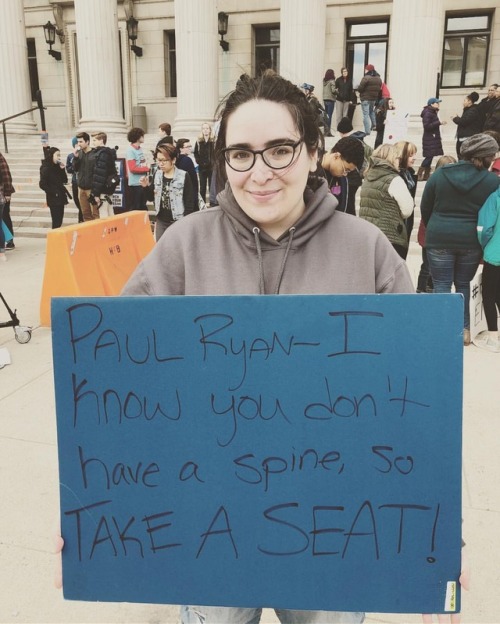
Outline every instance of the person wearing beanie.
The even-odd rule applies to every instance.
[[[425,245],[435,293],[450,293],[454,283],[456,293],[462,293],[464,300],[464,345],[470,344],[470,316],[469,312],[470,292],[470,283],[476,272],[482,257],[482,249],[477,236],[476,230],[479,211],[486,200],[500,186],[500,178],[488,170],[498,150],[498,144],[491,136],[481,133],[465,139],[461,145],[461,161],[441,167],[428,179],[421,200],[421,215],[426,228]]]
[[[417,174],[419,181],[425,181],[429,178],[433,157],[444,155],[440,131],[440,126],[446,124],[446,121],[441,121],[438,114],[441,100],[435,97],[428,98],[427,104],[422,110],[421,115],[423,128],[422,147],[423,160]]]
[[[365,65],[365,74],[358,86],[357,91],[359,92],[363,117],[364,129],[367,136],[372,130],[376,128],[375,106],[376,106],[382,86],[382,81],[380,76],[375,70],[372,64]]]
[[[350,214],[356,215],[355,203],[356,193],[362,184],[364,172],[368,165],[369,159],[373,151],[371,146],[364,142],[365,134],[363,131],[354,131],[352,121],[347,117],[343,117],[337,125],[337,130],[341,137],[350,137],[358,140],[363,147],[364,157],[362,166],[350,171],[347,176],[348,192],[347,202],[345,211]]]
[[[77,174],[73,167],[73,163],[77,149],[78,138],[75,135],[71,140],[73,151],[68,154],[66,160],[66,172],[71,175],[72,195],[74,203],[78,210],[78,223],[82,223],[84,220],[81,208],[78,194],[79,194],[78,184],[77,179]]]
[[[476,103],[479,99],[479,94],[474,91],[464,98],[463,105],[463,111],[461,116],[456,115],[451,117],[452,121],[457,125],[457,141],[456,146],[457,158],[460,159],[460,148],[461,144],[465,139],[481,132],[482,131],[483,121],[479,107]]]

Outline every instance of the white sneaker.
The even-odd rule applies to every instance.
[[[494,339],[490,336],[488,332],[480,332],[473,340],[474,345],[480,348],[496,353],[500,353],[500,342]]]

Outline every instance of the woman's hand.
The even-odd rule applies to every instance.
[[[464,547],[462,550],[462,567],[461,574],[459,578],[459,582],[462,588],[468,591],[470,587],[470,567]],[[437,620],[438,624],[460,624],[461,620],[460,614],[437,614]],[[432,614],[422,614],[422,620],[423,624],[431,624],[434,622]]]
[[[57,558],[55,573],[54,578],[54,584],[57,589],[61,589],[63,584],[62,573],[62,555],[61,555],[64,545],[64,541],[62,537],[58,532],[54,536],[54,553]]]

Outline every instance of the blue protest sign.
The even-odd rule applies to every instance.
[[[379,612],[458,612],[461,533],[462,298],[458,295],[359,295],[355,296],[279,296],[116,298],[64,298],[52,300],[52,324],[59,454],[64,587],[68,599]]]

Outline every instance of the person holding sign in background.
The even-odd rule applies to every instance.
[[[186,216],[168,229],[150,254],[139,265],[122,291],[123,296],[140,295],[153,296],[174,295],[411,293],[414,289],[405,263],[396,253],[383,233],[370,223],[336,211],[337,201],[329,191],[326,181],[317,175],[322,138],[314,111],[299,88],[273,72],[266,72],[261,76],[241,81],[222,104],[221,123],[215,150],[217,175],[226,182],[224,190],[218,195],[219,207]],[[257,624],[260,620],[262,608],[183,606],[180,618],[183,624]],[[307,611],[275,609],[282,624],[353,624],[363,622],[364,614],[359,612]]]

